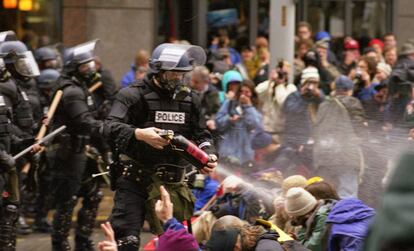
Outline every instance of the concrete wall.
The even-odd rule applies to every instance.
[[[123,74],[128,71],[138,49],[145,49],[151,52],[154,42],[154,5],[155,1],[151,0],[63,0],[63,41],[66,46],[70,46],[97,38],[100,39],[96,51],[106,68],[110,69],[116,81],[119,82]]]
[[[399,47],[410,38],[414,38],[414,32],[413,28],[414,20],[414,0],[394,0],[394,9],[393,26],[394,32],[397,36],[398,41],[399,43]]]

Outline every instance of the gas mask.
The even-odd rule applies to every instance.
[[[158,74],[157,82],[158,81],[160,85],[160,88],[169,96],[175,100],[182,100],[190,94],[191,90],[185,82],[186,78],[186,76],[185,76],[187,72],[181,71],[163,71]]]
[[[0,82],[5,82],[10,78],[10,74],[7,70],[3,59],[1,57],[0,59]]]
[[[90,82],[94,80],[97,76],[97,72],[95,62],[93,61],[89,61],[89,62],[81,64],[78,67],[78,75],[84,80]]]

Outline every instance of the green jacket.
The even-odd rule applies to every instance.
[[[330,212],[333,205],[331,201],[327,201],[321,200],[318,204],[316,209],[307,221],[306,224],[306,228],[302,227],[299,230],[297,236],[297,241],[298,241],[307,248],[313,251],[322,251],[322,245],[323,247],[322,241],[325,233],[326,225],[326,220]]]

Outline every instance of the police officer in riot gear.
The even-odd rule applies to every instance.
[[[40,70],[51,69],[59,70],[60,67],[59,62],[59,55],[56,49],[46,46],[42,47],[35,50],[34,55],[37,62]]]
[[[61,136],[58,141],[60,145],[57,151],[53,169],[54,173],[53,183],[57,193],[55,197],[56,209],[52,225],[52,250],[70,250],[68,239],[69,232],[72,221],[72,214],[78,196],[83,196],[82,208],[78,212],[76,233],[75,240],[76,246],[75,250],[94,250],[93,243],[90,238],[92,233],[99,203],[103,196],[97,184],[88,177],[88,182],[82,182],[86,165],[85,146],[89,144],[91,136],[99,137],[102,122],[94,117],[94,102],[87,88],[89,82],[97,81],[96,72],[93,53],[96,41],[92,41],[65,50],[65,63],[62,75],[58,81],[57,88],[63,91],[63,95],[53,119],[52,127],[58,127],[62,125],[67,125],[66,133]]]
[[[40,104],[39,95],[34,78],[40,74],[37,64],[32,54],[22,42],[18,41],[9,41],[2,43],[3,50],[9,51],[8,55],[4,58],[7,70],[11,73],[12,77],[20,91],[22,97],[29,106],[21,107],[26,112],[31,114],[31,118],[27,118],[24,127],[25,127],[24,131],[28,133],[27,138],[33,138],[33,133],[37,131],[40,121],[42,117],[42,113]],[[25,189],[22,189],[22,211],[30,211],[35,209],[31,205],[30,199],[33,198],[33,194]],[[25,218],[21,215],[18,222],[18,234],[28,234],[32,232],[29,225],[26,223]],[[19,168],[24,166],[24,162],[19,161],[17,164]],[[20,111],[16,111],[16,115],[19,116]],[[22,178],[22,179],[31,182],[27,179]],[[31,178],[28,175],[27,178]]]
[[[27,96],[15,83],[18,81],[30,81],[30,79],[38,75],[39,71],[36,63],[31,52],[27,50],[26,46],[22,43],[16,40],[14,32],[9,31],[0,33],[0,67],[1,77],[0,90],[0,132],[1,160],[2,170],[6,170],[6,176],[2,175],[4,183],[7,183],[7,192],[11,195],[2,201],[0,224],[0,246],[5,250],[15,250],[16,234],[16,226],[18,215],[18,211],[20,194],[18,177],[14,161],[8,153],[13,149],[17,151],[21,148],[26,147],[24,141],[32,139],[32,129],[33,121],[31,108]],[[7,162],[2,161],[8,159]]]
[[[47,218],[47,215],[52,205],[53,201],[54,189],[51,183],[52,179],[52,171],[53,161],[55,157],[55,152],[56,145],[49,145],[43,153],[39,153],[38,182],[38,191],[35,198],[35,220],[32,226],[34,231],[49,233],[51,232],[51,224]],[[46,118],[50,103],[52,98],[51,96],[53,91],[56,87],[60,74],[56,69],[45,69],[40,72],[40,74],[36,79],[38,89],[40,97],[40,103],[42,110],[43,118]]]
[[[10,103],[7,104],[4,95],[2,91],[4,88],[3,84],[10,80],[10,76],[5,67],[4,60],[0,57],[0,194],[3,194],[9,181],[9,171],[13,169],[15,170],[15,164],[14,160],[9,153],[10,153],[11,135],[11,127],[10,120],[11,122]],[[15,250],[16,232],[16,222],[18,215],[18,201],[7,201],[0,197],[0,247],[4,248],[4,250]]]
[[[206,173],[211,172],[216,165],[215,151],[210,133],[206,130],[204,118],[200,111],[200,101],[197,95],[185,84],[186,74],[192,70],[194,66],[205,64],[205,52],[198,46],[167,44],[161,44],[153,52],[150,62],[150,71],[145,78],[130,86],[121,90],[116,97],[109,115],[105,122],[104,135],[111,140],[114,148],[114,157],[119,157],[117,161],[120,165],[112,165],[112,169],[120,169],[121,173],[112,170],[112,181],[116,191],[114,199],[114,207],[110,218],[120,250],[137,250],[139,246],[139,239],[140,231],[145,217],[149,222],[154,233],[162,233],[161,225],[154,215],[154,204],[159,195],[158,191],[161,184],[165,185],[174,199],[175,217],[181,220],[188,219],[192,214],[194,202],[191,192],[183,181],[188,163],[183,159],[170,147],[169,142],[158,134],[161,129],[173,130],[176,134],[180,134],[192,140],[202,149],[211,155],[211,161],[199,171]]]

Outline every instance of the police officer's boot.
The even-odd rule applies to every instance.
[[[8,205],[1,208],[0,227],[0,249],[3,251],[14,251],[16,248],[16,227],[18,216],[18,210],[17,206],[13,205]]]
[[[47,220],[47,216],[50,206],[50,196],[45,196],[43,200],[42,201],[38,200],[37,203],[36,207],[37,207],[35,219],[34,223],[32,227],[34,231],[44,233],[50,233],[52,230],[52,226],[48,219]]]
[[[76,251],[87,251],[94,250],[94,244],[90,237],[94,228],[99,204],[103,197],[103,194],[100,190],[92,195],[84,198],[82,207],[78,213],[77,231],[76,229],[75,243],[76,247],[75,248]]]
[[[52,232],[52,226],[47,217],[36,217],[36,218],[33,225],[33,230],[37,232],[44,233],[48,233]]]
[[[73,210],[77,200],[77,196],[73,196],[72,199],[57,206],[52,225],[53,230],[52,231],[52,251],[70,251],[71,249],[68,240],[69,233],[72,221],[72,216]]]
[[[128,236],[124,237],[123,237],[117,240],[118,248],[119,251],[135,251],[139,249],[140,245],[140,241],[139,237],[131,235]]]
[[[17,234],[22,235],[27,235],[33,232],[30,226],[28,225],[24,216],[20,215],[18,218],[17,225]]]

